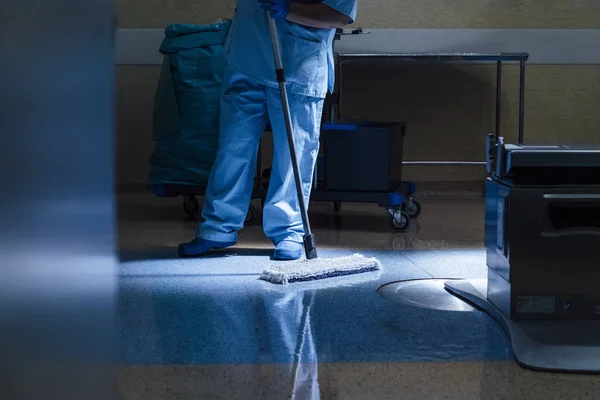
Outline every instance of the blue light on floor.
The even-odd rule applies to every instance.
[[[449,270],[453,266],[476,261],[481,256],[476,253],[454,253],[450,250],[445,253],[423,252],[429,256],[418,257],[416,252],[367,252],[364,256],[380,258],[385,270],[377,279],[369,280],[359,275],[340,286],[335,278],[319,287],[297,284],[285,289],[275,287],[258,279],[263,267],[270,262],[268,255],[229,255],[202,259],[179,259],[166,257],[122,262],[119,299],[121,344],[124,364],[254,364],[261,363],[459,361],[510,359],[509,347],[504,334],[493,320],[482,312],[458,313],[417,308],[388,301],[376,292],[382,284],[398,280],[432,278],[432,274],[420,265],[423,260],[435,261]],[[341,251],[323,251],[322,257],[338,257],[352,253]]]

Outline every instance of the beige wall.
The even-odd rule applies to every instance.
[[[358,0],[358,15],[356,23],[369,28],[596,28],[600,27],[600,3],[596,0],[449,0]],[[160,28],[169,23],[208,23],[222,17],[229,17],[235,5],[235,0],[204,1],[198,0],[116,0],[120,28]]]
[[[405,159],[413,160],[483,160],[485,134],[494,128],[495,67],[483,65],[407,65],[385,62],[374,66],[357,63],[344,67],[344,114],[349,117],[388,121],[405,120],[408,128],[405,144]],[[359,16],[357,24],[369,28],[600,28],[600,3],[596,0],[532,0],[483,2],[471,0],[446,1],[436,0],[401,2],[394,0],[371,0],[359,2]],[[527,71],[525,137],[528,142],[543,143],[587,143],[600,141],[600,66],[579,66],[529,65]],[[122,184],[147,183],[148,159],[154,145],[151,139],[153,96],[160,70],[158,66],[119,66],[118,71],[118,181]],[[186,0],[119,0],[118,5],[119,27],[124,28],[162,28],[169,23],[209,23],[219,18],[229,16],[235,1],[205,2]],[[518,69],[514,66],[506,66],[504,75],[502,133],[510,141],[516,140],[517,127]],[[405,178],[420,181],[453,180],[481,180],[484,170],[480,167],[405,167]]]
[[[386,63],[378,65],[376,79],[372,78],[374,67],[357,65],[346,67],[344,74],[345,116],[388,121],[407,121],[404,156],[406,160],[452,160],[483,161],[485,156],[485,135],[495,129],[495,66],[474,66],[407,65]],[[600,66],[567,66],[533,65],[528,67],[526,77],[525,139],[527,143],[543,144],[600,142]],[[518,66],[505,66],[503,86],[501,134],[510,142],[516,142],[518,137]],[[415,180],[461,180],[482,179],[484,175],[483,167],[433,167],[412,166],[405,168],[405,177]]]

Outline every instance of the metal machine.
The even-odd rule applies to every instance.
[[[487,169],[485,213],[485,243],[487,254],[488,277],[487,300],[511,320],[600,320],[600,146],[529,146],[505,144],[503,138],[489,135],[487,146]]]

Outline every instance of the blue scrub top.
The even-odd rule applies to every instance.
[[[321,29],[306,27],[284,20],[277,19],[276,24],[279,35],[282,59],[288,91],[299,94],[315,97],[324,98],[328,90],[333,92],[334,78],[334,62],[332,50],[332,43],[335,36],[335,29]],[[228,68],[273,87],[277,87],[274,60],[267,16],[257,0],[238,0],[226,45],[226,60]],[[353,24],[356,17],[357,0],[324,0],[323,3],[348,16]]]

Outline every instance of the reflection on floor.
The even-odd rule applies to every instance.
[[[600,398],[600,378],[587,376],[541,374],[524,370],[513,363],[507,340],[497,324],[484,313],[467,307],[462,311],[433,310],[390,300],[377,291],[385,283],[411,279],[485,277],[485,255],[483,251],[483,205],[481,199],[449,200],[423,200],[423,214],[405,234],[391,231],[385,211],[374,206],[344,204],[341,213],[333,213],[330,204],[313,204],[311,217],[321,257],[331,257],[358,252],[381,259],[385,271],[285,287],[269,284],[256,279],[271,257],[272,245],[263,236],[259,217],[242,231],[237,247],[203,259],[177,259],[175,253],[176,244],[190,239],[198,222],[184,217],[180,199],[159,199],[146,195],[122,195],[119,204],[121,264],[120,295],[120,328],[123,359],[118,385],[120,399],[317,399],[393,398],[408,399],[535,399]]]

